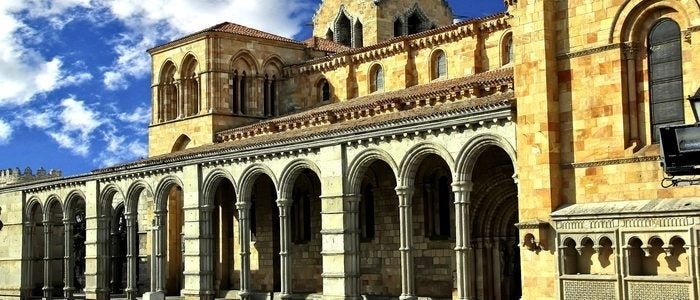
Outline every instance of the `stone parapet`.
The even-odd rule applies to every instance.
[[[47,171],[43,168],[39,168],[34,174],[31,169],[32,168],[26,167],[23,172],[18,168],[12,168],[0,170],[0,187],[1,187],[13,184],[29,182],[31,181],[49,179],[62,177],[62,172],[59,170],[54,170],[52,169]]]

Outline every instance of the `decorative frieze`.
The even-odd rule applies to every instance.
[[[622,43],[615,43],[597,47],[589,48],[571,52],[558,54],[557,57],[558,60],[575,58],[578,57],[587,56],[615,49],[618,49],[622,47]]]

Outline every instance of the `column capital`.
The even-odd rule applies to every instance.
[[[414,189],[413,187],[403,186],[397,186],[395,189],[396,192],[398,196],[412,196]]]
[[[471,192],[473,189],[473,182],[470,180],[465,180],[463,181],[456,181],[452,183],[452,191],[455,192]]]
[[[292,205],[292,201],[286,198],[278,198],[278,199],[276,202],[278,207],[280,208],[284,208],[288,207]]]
[[[237,201],[235,205],[238,210],[246,210],[250,207],[250,203],[243,201]]]

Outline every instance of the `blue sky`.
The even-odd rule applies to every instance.
[[[0,168],[62,169],[64,175],[73,175],[147,156],[147,129],[150,119],[150,58],[145,50],[161,43],[224,21],[228,21],[301,40],[311,35],[307,25],[321,0],[41,0],[0,0],[0,107]],[[456,16],[470,18],[484,16],[504,10],[502,0],[448,0]]]

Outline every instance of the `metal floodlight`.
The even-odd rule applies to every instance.
[[[693,175],[700,175],[700,122],[695,124],[673,125],[660,127],[659,131],[662,165],[666,173],[672,176]]]
[[[694,95],[688,97],[688,102],[689,100],[695,119],[696,123],[700,122],[700,115],[699,117],[700,109],[700,88],[699,88]]]

